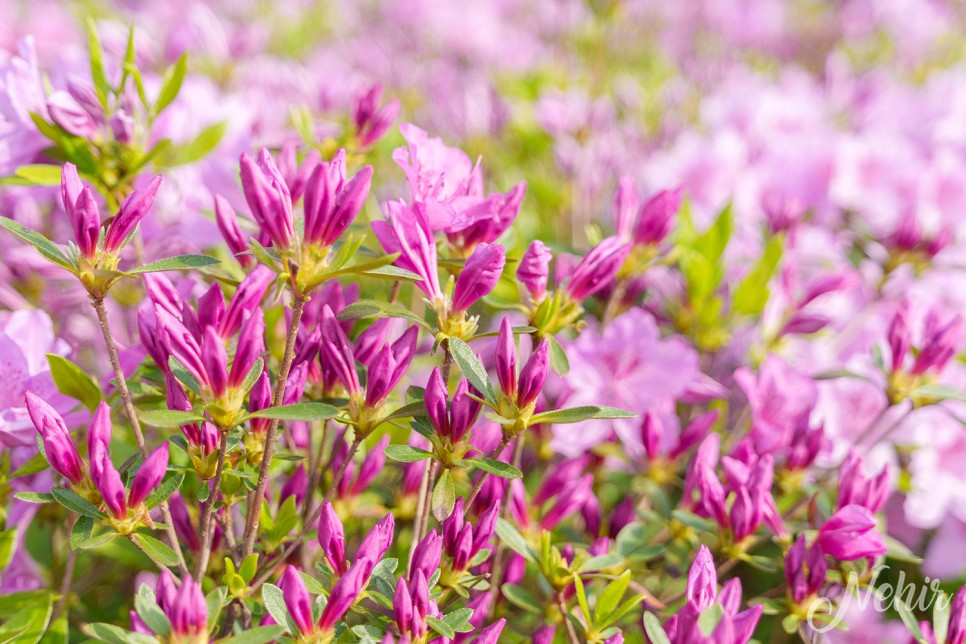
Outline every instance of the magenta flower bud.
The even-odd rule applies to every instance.
[[[83,138],[92,138],[97,132],[97,125],[88,113],[67,91],[55,91],[47,98],[47,108],[51,118],[55,123],[71,134]]]
[[[400,267],[415,273],[423,279],[415,284],[422,290],[432,302],[442,299],[443,295],[439,284],[437,251],[434,237],[427,218],[422,209],[414,209],[399,201],[394,201],[387,204],[387,221],[376,221],[371,224],[375,235],[387,254],[400,254],[395,263]]]
[[[473,527],[473,536],[472,551],[474,555],[487,546],[494,532],[502,501],[498,500],[480,515]]]
[[[454,570],[464,570],[467,566],[473,554],[472,548],[473,542],[473,530],[471,524],[465,524],[457,536],[451,552],[452,562],[452,566]]]
[[[353,352],[357,361],[369,367],[376,356],[385,343],[390,324],[390,318],[379,318],[368,327],[359,335],[354,344]]]
[[[450,431],[447,407],[447,390],[438,367],[432,373],[426,387],[424,401],[430,422],[441,436],[449,436]]]
[[[554,256],[547,247],[539,239],[533,241],[520,259],[520,264],[517,268],[517,278],[527,291],[534,302],[542,300],[547,291],[547,278],[550,273],[550,261]]]
[[[411,596],[409,588],[405,578],[400,578],[397,583],[393,599],[393,617],[399,629],[400,633],[409,633],[413,617],[413,608]]]
[[[878,512],[885,504],[891,492],[891,478],[888,464],[874,477],[867,477],[864,470],[864,461],[856,452],[852,450],[841,467],[839,474],[839,493],[837,509],[841,509],[849,505],[861,505],[873,513]]]
[[[509,398],[515,398],[517,390],[517,373],[515,340],[509,318],[505,316],[502,321],[497,341],[496,352],[496,369],[498,378],[503,394]]]
[[[454,393],[450,407],[449,421],[450,437],[453,442],[461,442],[475,422],[482,408],[482,404],[470,397],[469,384],[465,377],[459,383]],[[474,390],[473,394],[480,395]]]
[[[265,295],[275,276],[270,269],[264,266],[258,266],[242,281],[231,300],[221,322],[219,333],[222,337],[227,338],[235,334],[241,326],[246,317],[258,310]]]
[[[631,244],[622,242],[618,237],[614,236],[603,240],[588,253],[576,268],[570,278],[566,288],[571,297],[575,300],[581,301],[588,298],[608,285],[622,266],[631,248]]]
[[[958,348],[963,322],[962,316],[957,315],[944,325],[937,328],[931,329],[926,332],[922,348],[911,370],[912,375],[919,375],[929,370],[940,371],[944,369],[946,365],[955,355]]]
[[[61,416],[47,403],[28,390],[25,394],[25,404],[32,422],[42,438],[47,459],[53,469],[69,480],[72,484],[79,484],[84,478],[84,467],[71,436]]]
[[[70,74],[67,81],[69,95],[88,113],[95,123],[102,123],[104,115],[103,108],[92,84],[79,77]]]
[[[411,596],[412,600],[414,617],[412,625],[413,634],[418,638],[423,637],[426,633],[426,628],[425,619],[429,614],[430,607],[429,598],[429,592],[427,579],[422,570],[418,570],[411,579]]]
[[[463,312],[478,300],[490,293],[495,287],[499,280],[506,262],[504,246],[498,244],[480,243],[466,261],[462,271],[456,280],[452,304],[454,312]]]
[[[280,491],[279,500],[280,505],[289,497],[294,496],[296,501],[296,506],[301,505],[306,493],[308,485],[308,477],[305,469],[305,465],[300,463],[293,472],[286,480]]]
[[[663,423],[657,414],[649,409],[643,416],[641,426],[641,439],[648,459],[653,460],[661,456],[660,449],[661,442],[665,432]]]
[[[707,436],[711,428],[718,419],[718,412],[714,410],[702,413],[689,422],[682,432],[678,440],[678,444],[675,446],[670,455],[673,459],[686,452],[699,443]]]
[[[368,561],[356,561],[339,580],[334,587],[323,610],[318,623],[319,629],[324,633],[332,631],[337,623],[341,620],[366,586],[373,567],[367,565]]]
[[[169,508],[171,513],[173,526],[180,542],[193,552],[198,552],[201,546],[197,531],[192,523],[185,501],[181,494],[177,492],[169,498]]]
[[[178,591],[178,587],[172,574],[167,568],[164,568],[159,575],[155,588],[155,595],[158,606],[166,613],[174,606]]]
[[[301,635],[308,635],[315,631],[312,616],[312,604],[310,596],[304,581],[294,566],[287,565],[279,583],[279,587],[282,592],[287,610]]]
[[[966,585],[958,590],[953,598],[950,609],[950,615],[946,640],[947,644],[962,644],[966,639]]]
[[[344,530],[341,522],[330,503],[326,502],[323,506],[318,526],[318,540],[327,561],[337,576],[345,574],[348,568],[346,560]]]
[[[115,519],[125,519],[127,512],[127,506],[125,496],[125,489],[119,473],[114,467],[106,450],[100,450],[90,457],[90,465],[92,481],[102,497],[105,506]]]
[[[243,324],[240,332],[237,346],[230,373],[227,379],[227,386],[234,389],[240,387],[265,348],[264,337],[265,331],[264,314],[260,308],[256,308]]]
[[[781,328],[780,335],[783,336],[796,334],[805,335],[816,333],[826,327],[831,321],[830,317],[820,314],[800,311],[795,313],[787,323]]]
[[[907,319],[908,313],[908,308],[904,303],[897,311],[890,323],[887,336],[891,354],[891,364],[893,372],[899,371],[902,367],[906,355],[911,345],[911,336]]]
[[[321,154],[316,150],[311,150],[300,166],[297,161],[297,141],[291,140],[282,145],[277,164],[280,172],[284,178],[285,183],[289,190],[293,204],[297,202],[303,194],[309,177],[321,163]]]
[[[847,283],[847,278],[845,274],[830,274],[819,278],[810,284],[805,294],[796,306],[800,309],[803,308],[810,303],[822,295],[842,289]]]
[[[74,206],[71,216],[76,241],[81,254],[89,260],[95,257],[101,225],[99,210],[92,191],[88,185],[84,187]]]
[[[211,326],[204,329],[204,336],[201,351],[201,357],[205,372],[206,378],[203,382],[209,386],[213,394],[218,398],[224,396],[227,390],[228,373],[227,356],[223,341]]]
[[[443,541],[443,547],[451,556],[456,544],[456,540],[464,524],[465,509],[462,497],[457,497],[452,511],[448,517],[443,521],[441,525]]]
[[[106,402],[102,402],[97,407],[89,423],[87,435],[88,453],[92,475],[94,471],[101,463],[100,456],[102,452],[105,456],[109,453],[109,449],[112,430],[112,425],[110,417],[110,407]]]
[[[138,507],[162,481],[166,472],[169,459],[169,448],[166,441],[152,452],[140,467],[132,482],[127,502],[129,507]]]
[[[135,123],[134,118],[124,110],[118,110],[110,119],[109,124],[113,135],[116,141],[126,144],[133,140]]]
[[[200,328],[213,327],[217,332],[219,329],[219,324],[225,313],[225,299],[220,284],[214,283],[198,301],[198,323]],[[227,339],[223,335],[222,339]]]
[[[760,511],[748,488],[742,486],[736,490],[736,496],[730,512],[730,522],[735,541],[739,542],[754,532],[760,521]]]
[[[367,582],[372,569],[385,555],[391,545],[395,526],[393,514],[388,514],[377,523],[365,536],[357,549],[355,558],[353,562],[353,567],[363,561],[367,562],[368,566],[365,576]]]
[[[236,212],[225,198],[216,194],[214,198],[214,207],[217,226],[229,249],[243,267],[247,269],[257,264],[255,258],[248,254],[244,254],[248,249],[247,239],[243,234],[239,225]]]
[[[886,553],[887,549],[880,533],[876,531],[877,521],[869,510],[861,506],[852,504],[844,507],[836,512],[821,528],[815,542],[826,554],[842,561],[850,561],[862,558],[873,558]]]
[[[130,625],[130,630],[133,632],[153,636],[154,634],[152,630],[141,620],[136,611],[130,609],[129,613]]]
[[[673,190],[665,190],[658,193],[647,202],[641,209],[634,235],[635,242],[642,245],[657,244],[664,240],[669,234],[673,226],[673,219],[680,208],[682,197],[682,192],[680,188]]]
[[[500,636],[506,623],[506,618],[501,618],[489,626],[482,629],[474,640],[474,644],[497,644],[500,640]]]
[[[187,576],[174,594],[170,604],[163,608],[170,622],[173,635],[185,637],[187,641],[194,642],[203,636],[207,636],[207,606],[204,595],[199,584]]]
[[[613,203],[614,216],[616,233],[621,239],[629,239],[640,203],[640,197],[632,179],[626,175],[622,175],[619,179]]]
[[[356,95],[352,111],[352,116],[358,145],[363,150],[381,137],[392,125],[398,116],[401,109],[401,103],[397,101],[392,101],[380,107],[382,95],[382,88],[380,84],[374,84],[367,90]]]
[[[334,207],[329,216],[320,239],[323,245],[330,246],[338,240],[360,213],[369,194],[373,170],[371,166],[364,166],[347,182],[342,185],[334,201]]]
[[[73,209],[84,187],[83,183],[79,177],[76,166],[68,161],[62,166],[61,189],[61,196],[64,207],[69,216],[73,217]]]
[[[391,378],[396,366],[390,345],[386,343],[369,368],[366,389],[365,406],[371,408],[378,407],[385,399],[391,391]]]
[[[266,368],[262,372],[249,393],[249,411],[252,413],[266,409],[270,407],[272,402],[272,388]],[[269,419],[251,418],[252,430],[255,432],[262,432],[266,431],[270,423]]]
[[[358,396],[361,390],[355,366],[355,361],[351,347],[346,335],[331,309],[327,304],[324,309],[320,325],[322,332],[320,351],[323,359],[334,372],[337,378],[351,395]]]
[[[123,201],[117,214],[111,222],[107,230],[105,241],[105,251],[110,254],[115,254],[122,249],[128,239],[152,206],[157,192],[162,182],[162,177],[158,174],[145,186],[136,190]]]
[[[542,339],[521,371],[519,378],[519,388],[517,398],[517,407],[524,408],[535,402],[541,391],[549,372],[549,347],[547,339]]]
[[[243,191],[253,216],[258,224],[274,245],[280,248],[288,248],[294,239],[294,224],[291,193],[267,149],[263,148],[259,154],[257,165],[247,154],[242,154],[240,161],[240,170]]]
[[[714,603],[717,592],[717,575],[712,555],[709,549],[702,544],[689,571],[686,589],[686,596],[689,602],[693,602],[700,613]]]
[[[409,579],[414,580],[417,572],[422,572],[426,578],[430,578],[439,567],[440,562],[442,555],[442,540],[438,532],[434,530],[427,534],[417,545],[413,552],[413,556],[410,563],[409,574]]]

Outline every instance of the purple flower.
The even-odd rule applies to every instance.
[[[42,438],[47,460],[55,470],[75,485],[81,483],[84,478],[84,468],[83,464],[64,421],[58,412],[34,393],[28,391],[23,398],[31,420]]]
[[[517,381],[516,350],[515,339],[509,319],[506,315],[502,320],[497,340],[496,355],[496,370],[501,389],[504,395],[510,398],[515,398],[517,391]]]
[[[347,565],[345,551],[345,542],[344,531],[342,523],[336,514],[330,503],[324,503],[318,526],[318,541],[329,564],[338,577],[342,575],[347,571]]]
[[[946,641],[948,644],[963,644],[966,640],[966,586],[963,586],[954,596],[950,609],[950,614]]]
[[[634,232],[634,242],[643,245],[657,244],[664,240],[670,233],[673,225],[673,219],[681,206],[682,190],[680,188],[673,190],[665,190],[658,193],[654,196],[641,208]]]
[[[549,372],[549,343],[547,339],[542,339],[519,374],[519,388],[516,403],[518,407],[523,408],[527,407],[535,402],[543,387]]]
[[[310,635],[314,630],[312,612],[311,599],[305,583],[294,566],[288,565],[285,570],[279,583],[288,612],[301,635]]]
[[[824,554],[819,546],[813,545],[811,549],[806,549],[805,535],[800,535],[786,554],[784,569],[787,585],[791,592],[792,598],[796,603],[802,603],[808,596],[817,595],[825,583],[826,577],[827,565]]]
[[[566,286],[568,292],[574,300],[581,301],[588,298],[608,285],[615,276],[623,264],[631,248],[631,244],[624,242],[618,237],[612,236],[603,240],[589,252],[575,269]]]
[[[501,276],[506,260],[504,247],[498,244],[480,243],[467,260],[456,282],[454,292],[452,305],[455,312],[461,312],[466,310],[474,303],[491,292],[495,287]]]
[[[210,326],[204,329],[203,341],[201,347],[201,358],[204,368],[204,377],[201,382],[206,383],[216,398],[220,398],[224,396],[227,390],[228,382],[228,368],[227,363],[228,359],[223,340]]]
[[[134,478],[128,496],[128,506],[133,507],[139,506],[160,483],[165,475],[169,458],[169,443],[165,442],[155,449],[142,464]]]
[[[321,153],[317,150],[311,150],[305,157],[302,163],[298,165],[297,156],[298,143],[294,140],[290,140],[283,145],[280,151],[277,164],[280,172],[284,178],[285,183],[289,190],[293,204],[297,202],[302,196],[309,178],[321,162]]]
[[[207,606],[204,595],[199,584],[187,576],[182,582],[180,588],[173,592],[170,600],[162,607],[170,622],[173,635],[183,637],[190,642],[195,642],[203,636],[207,638]]]
[[[542,300],[546,292],[549,272],[549,265],[552,258],[552,253],[540,240],[534,240],[527,249],[521,259],[515,276],[527,290],[531,298],[535,302]]]
[[[855,504],[845,506],[836,512],[821,528],[815,542],[826,554],[843,561],[850,561],[862,558],[872,558],[885,554],[887,550],[881,534],[876,530],[877,521],[870,511],[864,507]]]
[[[318,623],[319,628],[323,633],[330,632],[343,617],[367,585],[372,568],[367,560],[357,559],[344,575],[340,579],[333,588]]]
[[[414,616],[412,600],[410,590],[405,578],[400,578],[397,583],[393,598],[393,617],[400,632],[404,634],[410,632]]]
[[[92,260],[96,254],[101,224],[99,210],[90,187],[82,184],[75,166],[70,163],[65,163],[62,169],[61,191],[62,201],[70,219],[74,232],[75,239],[82,256]]]
[[[355,567],[365,561],[365,581],[367,582],[373,568],[385,555],[391,545],[395,526],[393,514],[388,514],[377,523],[364,537],[357,550],[353,565]]]
[[[439,567],[442,554],[442,539],[437,531],[434,530],[427,533],[425,537],[419,542],[414,550],[409,570],[409,580],[413,581],[417,572],[421,572],[428,580]]]
[[[341,151],[331,163],[319,163],[306,182],[304,203],[305,221],[305,242],[330,247],[345,231],[361,211],[369,192],[373,171],[371,166],[365,166],[350,180],[346,181],[345,168],[345,152]]]
[[[861,456],[853,450],[849,454],[839,470],[839,485],[837,510],[853,504],[867,508],[871,513],[875,513],[882,509],[888,499],[891,492],[891,472],[887,463],[875,477],[866,477],[864,469],[864,462]]]
[[[264,338],[265,326],[262,308],[256,308],[243,324],[240,333],[230,372],[227,375],[226,385],[234,389],[241,387],[246,377],[265,348]]]
[[[236,258],[243,268],[249,269],[256,265],[255,257],[247,253],[248,245],[247,237],[244,236],[238,223],[236,212],[225,198],[216,194],[214,198],[214,207],[217,226],[229,249]]]
[[[369,365],[367,370],[366,407],[376,407],[380,405],[400,381],[408,368],[415,353],[415,346],[418,335],[418,328],[411,325],[393,345],[386,344]]]
[[[292,244],[294,237],[294,223],[291,194],[283,177],[267,149],[262,148],[258,156],[257,164],[246,154],[242,154],[240,161],[240,171],[243,190],[253,217],[274,245],[283,249],[287,248]]]
[[[386,221],[374,221],[371,225],[376,236],[387,254],[400,254],[395,263],[400,267],[416,274],[422,279],[416,283],[433,303],[444,298],[439,284],[437,251],[431,228],[422,208],[410,208],[402,201],[392,201],[387,204]]]
[[[71,134],[83,138],[92,138],[97,132],[97,126],[90,114],[66,91],[55,91],[47,98],[47,108],[51,118],[55,123]]]
[[[356,396],[360,395],[361,390],[355,366],[355,361],[351,346],[345,333],[331,309],[326,305],[324,309],[320,327],[322,331],[320,350],[322,359],[333,371],[335,375],[350,395]]]
[[[157,192],[162,182],[162,177],[158,174],[147,185],[136,190],[123,201],[117,214],[112,220],[107,230],[104,247],[106,252],[113,255],[117,254],[123,247],[140,222],[146,215],[152,206]]]
[[[380,106],[382,95],[382,86],[377,83],[358,93],[354,99],[351,111],[357,142],[361,149],[365,149],[385,134],[395,121],[401,109],[401,103],[397,101],[392,101]]]

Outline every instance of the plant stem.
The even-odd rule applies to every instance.
[[[143,434],[119,359],[116,346],[112,336],[106,309],[102,298],[92,298],[92,305],[95,310],[113,369],[118,390],[121,396],[125,411],[134,432],[139,451],[144,459],[148,457]],[[178,566],[182,577],[187,577],[189,573],[180,544],[174,529],[168,503],[166,500],[159,505],[166,527],[166,533],[169,544],[176,554],[178,559]]]
[[[54,608],[52,614],[52,621],[58,617],[67,604],[68,597],[73,579],[77,553],[72,547],[68,547],[67,558],[59,591],[61,596]],[[78,517],[77,513],[68,512],[67,532],[68,542]]]
[[[196,581],[200,582],[206,571],[211,552],[213,537],[212,509],[220,490],[227,448],[227,431],[220,431],[220,438],[219,453],[215,475],[211,489],[203,507],[200,524],[200,530],[201,548],[196,562],[195,573]]]
[[[574,644],[579,644],[580,642],[574,627],[567,615],[569,612],[562,592],[556,594],[556,602],[561,613],[562,619],[568,634],[570,641]]]
[[[290,556],[302,543],[309,534],[308,527],[314,525],[321,515],[324,505],[330,501],[332,496],[344,477],[349,464],[353,459],[362,441],[362,437],[356,436],[351,445],[348,455],[333,479],[332,483],[323,500],[314,510],[308,520],[303,522],[303,529],[289,545],[283,550],[281,554],[274,558],[265,565],[261,573],[257,575],[250,586],[253,592],[270,577],[275,567]]]
[[[497,547],[494,557],[493,564],[491,571],[491,598],[495,600],[497,594],[500,593],[502,569],[505,552],[505,546],[501,541]],[[525,441],[525,432],[521,432],[516,438],[512,460],[513,466],[519,468],[522,457],[523,446]],[[512,496],[512,490],[511,481],[507,481],[507,484],[504,501],[500,511],[501,517],[506,517]],[[495,607],[496,601],[491,601],[491,607]]]
[[[479,479],[475,485],[465,503],[465,508],[468,510],[481,490],[489,474],[488,472],[482,471]],[[511,439],[504,435],[499,445],[488,457],[489,460],[497,460],[502,454]]]
[[[280,420],[273,418],[268,428],[256,487],[247,511],[246,527],[242,544],[242,559],[253,552],[262,501],[266,487]],[[294,346],[306,299],[304,295],[296,292],[292,308],[291,323],[287,334],[283,359],[275,386],[272,407],[282,406],[287,381],[294,357]]]
[[[436,460],[429,460],[425,463],[423,474],[421,479],[414,519],[412,543],[410,550],[410,558],[415,548],[424,535],[424,531],[428,523],[428,514],[431,502],[431,497],[436,464]],[[441,376],[445,387],[448,387],[452,363],[452,356],[449,350],[449,344],[447,340],[440,344],[444,352],[441,368]]]

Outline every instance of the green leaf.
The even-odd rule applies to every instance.
[[[264,358],[259,357],[254,364],[246,376],[242,384],[242,390],[247,393],[251,390],[258,380],[264,368]]]
[[[594,612],[594,623],[599,624],[616,609],[627,589],[630,579],[630,571],[625,571],[621,576],[609,583],[598,599]]]
[[[893,537],[887,535],[883,535],[884,542],[887,548],[886,557],[898,561],[917,564],[923,563],[923,559],[912,552],[908,547]]]
[[[522,478],[522,472],[517,468],[507,463],[493,459],[479,458],[472,458],[468,459],[463,459],[463,462],[472,464],[481,470],[502,478],[512,479],[515,478]]]
[[[162,80],[162,85],[159,94],[152,111],[153,115],[156,116],[162,112],[177,96],[187,72],[187,53],[183,53],[176,62],[176,63],[167,69]]]
[[[286,632],[285,627],[277,625],[272,625],[268,626],[261,626],[252,628],[242,633],[222,640],[218,640],[219,644],[265,644],[277,639]]]
[[[659,620],[655,614],[649,611],[644,613],[643,622],[646,633],[650,641],[654,644],[670,644],[670,641]]]
[[[44,504],[55,501],[53,495],[46,493],[25,492],[21,492],[14,495],[16,499],[29,503]]]
[[[409,403],[397,409],[389,415],[384,418],[385,421],[420,416],[425,417],[427,414],[424,401],[421,399],[410,403]]]
[[[134,604],[136,613],[147,626],[157,635],[166,637],[170,634],[171,628],[170,622],[165,614],[156,603],[154,593],[146,585],[142,584],[141,588],[135,597]]]
[[[180,487],[185,477],[184,471],[179,471],[170,476],[159,485],[146,499],[145,504],[148,509],[154,508],[162,503],[172,496]]]
[[[207,611],[207,623],[210,625],[216,624],[221,611],[225,604],[227,596],[227,588],[222,586],[214,589],[207,594],[205,598]]]
[[[168,359],[168,364],[169,368],[178,381],[185,385],[192,392],[200,395],[201,389],[200,383],[197,380],[185,366],[172,355]]]
[[[435,632],[449,639],[455,638],[456,634],[455,630],[448,624],[443,621],[431,616],[426,616],[425,620],[427,625]]]
[[[101,390],[92,377],[71,361],[56,354],[47,354],[47,358],[50,369],[51,375],[57,388],[61,393],[77,400],[90,410],[94,411],[102,399]]]
[[[519,608],[536,615],[540,615],[543,611],[541,605],[531,593],[521,586],[508,584],[501,585],[501,592],[507,600]]]
[[[583,406],[573,408],[549,411],[534,415],[531,419],[530,424],[541,424],[539,423],[558,424],[575,423],[591,419],[605,419],[636,418],[638,414],[608,406]]]
[[[416,282],[423,281],[420,276],[407,270],[392,265],[388,265],[359,272],[359,274],[379,279],[384,279],[396,281],[405,281]]]
[[[575,587],[575,593],[581,610],[588,625],[592,624],[591,615],[586,595],[586,591],[582,580],[579,575],[573,573],[573,579]]]
[[[372,317],[381,318],[397,318],[410,320],[431,332],[435,331],[423,319],[406,308],[396,304],[374,300],[360,300],[341,310],[337,316],[340,321],[350,321]]]
[[[548,344],[548,352],[550,367],[555,373],[561,376],[565,376],[569,373],[570,367],[569,360],[565,352],[556,339],[552,336],[547,336]]]
[[[51,489],[51,493],[55,500],[64,507],[82,516],[93,518],[104,518],[106,515],[86,500],[81,497],[71,490],[56,487]]]
[[[460,608],[444,616],[442,620],[452,627],[456,631],[461,633],[460,629],[464,627],[472,616],[474,611],[470,608]]]
[[[44,455],[40,453],[37,453],[17,468],[14,472],[9,475],[11,479],[32,475],[45,470],[49,466]]]
[[[308,402],[269,408],[252,413],[246,418],[263,418],[293,421],[327,420],[335,417],[339,410],[331,405]]]
[[[699,630],[704,637],[710,637],[713,633],[718,624],[724,616],[724,608],[719,604],[713,604],[703,611],[698,618],[697,623]]]
[[[12,528],[6,530],[0,531],[0,574],[6,569],[12,559],[14,553],[17,540],[17,530]]]
[[[173,166],[189,164],[201,160],[216,148],[222,140],[227,129],[227,122],[222,121],[211,125],[205,128],[191,141],[174,149],[168,165]]]
[[[287,626],[289,632],[293,634],[298,633],[298,630],[289,614],[281,589],[274,585],[266,583],[262,587],[262,591],[261,595],[267,611],[278,624]]]
[[[104,109],[108,107],[107,97],[111,88],[105,70],[103,59],[103,50],[96,29],[96,24],[93,18],[88,18],[86,25],[87,26],[90,69],[95,91]]]
[[[894,606],[906,628],[915,639],[919,642],[924,642],[926,639],[920,627],[917,619],[903,599],[898,595],[894,597]]]
[[[742,315],[756,316],[761,314],[769,298],[770,292],[768,285],[776,272],[783,253],[783,238],[779,234],[769,238],[765,245],[762,256],[735,288],[732,297],[731,309],[735,313]]]
[[[431,452],[404,444],[393,444],[387,446],[385,450],[386,457],[400,462],[409,463],[421,461],[433,457]]]
[[[496,532],[501,541],[512,550],[526,559],[531,562],[536,563],[537,559],[535,554],[519,531],[511,524],[503,518],[498,518],[496,524]]]
[[[165,428],[175,428],[202,422],[206,420],[204,416],[192,412],[172,410],[164,410],[161,409],[142,412],[140,416],[141,423],[156,427]]]
[[[950,616],[951,602],[951,598],[941,591],[935,599],[932,624],[935,638],[937,642],[944,643],[947,639]]]
[[[451,337],[447,341],[450,353],[471,385],[481,393],[488,402],[495,404],[496,398],[486,370],[473,350],[463,341],[458,338]]]
[[[13,175],[0,181],[3,185],[36,186],[55,186],[60,184],[61,178],[61,170],[60,166],[49,164],[26,164],[16,168]]]
[[[178,558],[175,552],[168,546],[155,538],[143,533],[135,533],[130,536],[141,546],[145,552],[155,563],[170,567],[178,564]]]
[[[450,471],[446,469],[437,481],[432,493],[431,502],[432,513],[437,520],[441,522],[447,518],[452,512],[454,508],[456,497],[454,483]]]
[[[71,532],[70,539],[71,549],[76,550],[80,549],[90,540],[95,521],[90,517],[84,516],[80,516],[75,523]]]
[[[220,260],[210,256],[193,254],[187,254],[161,259],[127,271],[127,274],[132,275],[147,273],[183,270],[189,270],[219,264]]]
[[[157,644],[157,638],[144,634],[134,633],[113,625],[105,623],[91,623],[80,627],[83,632],[96,640],[113,644]]]
[[[68,259],[57,246],[40,233],[18,222],[0,215],[0,227],[4,228],[32,246],[47,260],[75,274],[76,270]]]

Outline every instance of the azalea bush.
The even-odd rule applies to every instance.
[[[966,76],[955,41],[966,29],[955,7],[917,0],[899,13],[886,2],[694,2],[692,12],[660,2],[315,3],[162,3],[141,7],[16,3],[0,9],[0,462],[0,638],[8,642],[410,642],[690,642],[880,641],[962,644],[966,638],[966,463],[961,270]]]

